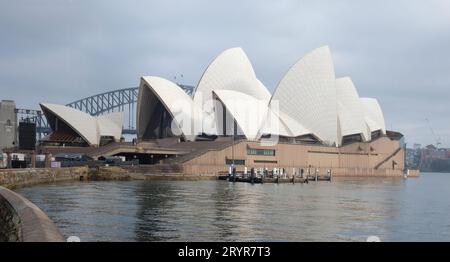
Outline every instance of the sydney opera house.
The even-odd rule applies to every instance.
[[[349,77],[336,77],[330,49],[325,46],[311,51],[289,68],[271,93],[257,77],[247,56],[241,48],[227,49],[214,59],[205,70],[193,92],[189,95],[175,83],[160,77],[152,76],[141,77],[137,107],[137,143],[132,146],[119,143],[122,119],[120,113],[96,117],[91,116],[71,108],[49,104],[40,104],[54,132],[47,138],[47,143],[51,143],[66,135],[73,145],[97,148],[109,143],[117,146],[107,145],[112,149],[109,154],[139,157],[145,163],[178,166],[185,174],[199,174],[216,173],[227,170],[227,165],[234,163],[238,169],[254,167],[275,167],[292,168],[311,167],[333,169],[335,174],[358,175],[369,175],[373,174],[398,175],[404,168],[403,137],[400,133],[386,130],[383,113],[376,98],[360,97],[354,84]],[[102,154],[109,153],[103,149]]]

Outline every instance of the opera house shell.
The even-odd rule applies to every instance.
[[[338,147],[350,141],[368,142],[374,137],[386,134],[383,114],[377,100],[373,98],[360,98],[355,86],[349,77],[336,78],[333,62],[329,48],[325,46],[311,51],[293,65],[281,79],[273,94],[259,81],[247,56],[241,48],[232,48],[224,51],[211,62],[202,75],[192,95],[188,95],[176,84],[163,78],[151,76],[141,78],[137,108],[137,131],[138,141],[177,136],[187,141],[194,141],[204,137],[213,137],[237,135],[253,142],[268,137],[276,137],[282,141],[318,143],[325,145]]]
[[[100,146],[110,142],[120,141],[122,133],[123,112],[115,112],[95,117],[86,113],[70,107],[56,104],[45,103],[41,103],[40,106],[52,131],[52,133],[42,139],[41,142],[47,145],[52,145],[91,146]]]
[[[377,99],[361,97],[350,77],[336,77],[330,49],[326,46],[313,50],[294,63],[280,79],[272,94],[258,78],[248,57],[241,48],[228,49],[219,54],[206,68],[192,92],[187,92],[176,83],[157,76],[141,76],[137,98],[136,119],[137,140],[130,142],[111,143],[121,138],[122,124],[122,114],[116,113],[95,117],[69,107],[51,104],[41,104],[42,109],[53,132],[41,141],[46,152],[87,152],[93,159],[103,156],[121,156],[130,161],[138,161],[145,172],[152,173],[158,170],[189,175],[210,174],[219,175],[234,164],[239,172],[252,168],[284,168],[292,174],[304,171],[324,174],[328,169],[333,175],[360,176],[401,176],[404,168],[405,146],[402,133],[386,130],[383,113]]]

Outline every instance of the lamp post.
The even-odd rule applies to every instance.
[[[234,149],[235,131],[235,123],[233,123],[233,127],[232,142],[232,163],[234,167],[235,164]]]

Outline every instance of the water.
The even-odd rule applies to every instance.
[[[45,211],[66,237],[74,235],[80,237],[82,241],[365,241],[368,236],[376,235],[383,241],[450,241],[450,174],[423,173],[420,178],[401,179],[379,178],[364,179],[352,178],[337,178],[332,182],[311,182],[307,184],[271,184],[255,185],[222,181],[162,181],[76,182],[41,185],[17,190]]]

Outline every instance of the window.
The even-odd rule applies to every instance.
[[[247,154],[250,155],[258,155],[271,156],[275,156],[275,150],[269,149],[260,149],[248,148],[247,150]]]
[[[277,161],[275,160],[254,160],[254,163],[264,163],[277,164]]]
[[[6,126],[11,126],[11,121],[9,118],[6,122]]]
[[[245,165],[245,160],[239,159],[234,159],[234,164],[237,165]],[[233,164],[233,159],[226,159],[225,161],[226,165],[230,165]]]

